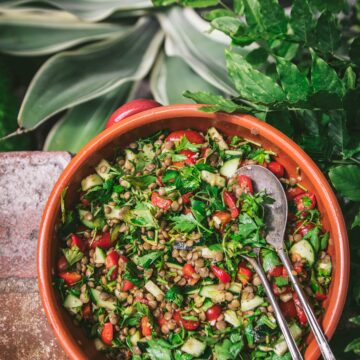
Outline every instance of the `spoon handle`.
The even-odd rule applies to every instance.
[[[284,318],[280,308],[273,293],[271,286],[259,262],[252,258],[245,256],[243,256],[253,267],[259,276],[264,286],[265,291],[272,307],[273,307],[276,318],[284,337],[293,360],[304,360],[291,333],[287,324]]]
[[[322,330],[318,323],[316,318],[311,308],[303,291],[297,278],[293,273],[293,269],[289,259],[287,255],[283,249],[278,249],[277,251],[280,258],[286,269],[290,279],[299,298],[307,318],[311,328],[313,332],[322,354],[325,360],[336,360],[334,355]]]

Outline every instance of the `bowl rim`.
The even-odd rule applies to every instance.
[[[83,165],[84,161],[96,151],[122,134],[150,122],[154,122],[170,118],[192,117],[196,118],[220,119],[246,128],[250,130],[256,128],[263,137],[274,143],[293,159],[302,169],[306,169],[312,182],[320,185],[316,193],[322,193],[325,199],[324,204],[328,204],[327,209],[328,215],[332,220],[332,225],[337,233],[333,235],[334,245],[338,254],[336,273],[332,280],[334,290],[329,298],[328,308],[332,309],[330,314],[327,314],[328,320],[324,330],[329,340],[332,336],[340,319],[345,302],[348,287],[350,266],[349,257],[349,247],[345,222],[335,195],[330,185],[321,171],[314,162],[298,145],[285,135],[270,125],[252,116],[241,114],[209,113],[198,111],[201,105],[185,104],[178,104],[154,108],[126,118],[116,125],[102,132],[85,145],[69,163],[56,182],[50,194],[44,210],[40,225],[37,250],[37,272],[40,295],[47,319],[53,329],[58,340],[62,347],[72,359],[87,359],[74,338],[66,330],[64,321],[55,307],[55,291],[52,285],[52,273],[45,270],[49,268],[50,258],[50,237],[53,233],[54,217],[58,209],[61,192],[71,181],[72,177],[79,167]],[[320,351],[313,337],[306,351],[306,360],[314,360],[319,357]]]

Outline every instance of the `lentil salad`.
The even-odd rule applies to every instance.
[[[95,167],[95,172],[81,182],[80,201],[74,209],[65,209],[63,202],[60,235],[65,242],[58,260],[55,283],[68,310],[94,340],[97,348],[111,358],[142,359],[289,359],[287,348],[267,300],[260,280],[249,264],[242,260],[241,254],[250,254],[254,247],[262,247],[262,261],[284,314],[291,324],[291,331],[300,344],[307,332],[307,320],[298,298],[291,288],[287,274],[276,255],[265,241],[264,205],[271,200],[264,191],[254,192],[249,177],[236,175],[236,170],[243,165],[259,164],[268,167],[284,184],[289,202],[288,238],[286,243],[294,267],[317,314],[321,313],[321,303],[325,298],[331,278],[331,260],[326,251],[329,234],[322,231],[320,212],[316,208],[316,196],[308,192],[295,179],[287,177],[285,168],[275,160],[276,153],[263,149],[260,145],[236,136],[225,137],[214,128],[210,128],[205,136],[193,130],[183,130],[170,133],[160,132],[130,144],[125,150],[117,153],[111,161],[103,160]]]

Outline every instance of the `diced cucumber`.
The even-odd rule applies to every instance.
[[[130,169],[135,165],[132,163],[136,162],[136,154],[131,151],[132,150],[126,149],[125,152],[125,162],[124,167],[128,169]]]
[[[230,160],[229,160],[224,163],[220,169],[220,174],[228,178],[231,178],[236,172],[239,166],[240,162],[240,158],[234,158]]]
[[[212,127],[208,129],[208,133],[210,137],[218,146],[220,150],[226,150],[228,149],[228,145],[227,144],[224,140],[222,136],[217,130],[216,128]]]
[[[303,239],[296,243],[291,247],[290,252],[291,257],[299,258],[306,260],[311,267],[314,264],[315,260],[315,255],[314,250],[312,246],[308,241]]]
[[[81,222],[87,227],[91,229],[102,229],[105,225],[106,224],[104,219],[100,217],[96,217],[96,218],[92,220],[88,220],[86,219],[86,215],[89,214],[89,211],[81,209],[79,209],[79,217]]]
[[[213,302],[218,303],[225,301],[225,292],[224,290],[220,290],[218,289],[218,285],[206,285],[208,286],[203,286],[200,291],[199,294],[204,297],[210,298]]]
[[[169,262],[166,262],[167,267],[171,268],[169,269],[181,270],[182,268],[183,267],[179,264],[173,262],[167,261]]]
[[[202,170],[201,173],[201,179],[206,182],[210,184],[212,186],[224,187],[226,182],[225,183],[225,178],[223,178],[220,174],[214,173],[204,170]]]
[[[101,293],[99,290],[91,288],[90,290],[92,298],[97,306],[105,308],[111,311],[115,310],[116,306],[116,302],[114,299],[102,300],[100,297]]]
[[[65,299],[63,304],[67,309],[72,310],[75,308],[83,307],[82,306],[83,304],[81,300],[77,297],[72,294],[68,294]]]
[[[106,259],[106,255],[105,251],[101,248],[100,247],[96,247],[95,252],[95,258],[94,260],[96,264],[105,264]]]
[[[243,151],[241,150],[225,150],[225,154],[229,156],[237,156],[241,157],[243,155]]]
[[[320,276],[327,277],[331,275],[332,269],[332,264],[331,259],[329,255],[326,255],[324,258],[319,260],[316,267],[317,272],[318,276]]]
[[[152,281],[150,279],[144,286],[146,290],[154,296],[156,297],[160,295],[164,295],[163,291]]]
[[[106,220],[107,219],[120,219],[120,220],[124,218],[124,211],[122,207],[113,206],[113,205],[106,204],[103,206],[105,211],[105,208],[111,208],[111,212],[108,212],[108,213],[104,211]]]
[[[205,299],[205,300],[201,308],[201,312],[202,311],[206,312],[209,308],[213,306],[213,302],[209,299]]]
[[[199,293],[200,289],[201,288],[197,285],[193,286],[188,286],[184,287],[184,293],[188,295],[193,295]]]
[[[94,345],[96,349],[96,350],[101,351],[105,350],[107,348],[105,344],[98,338],[94,339]]]
[[[146,157],[150,160],[151,160],[155,157],[155,153],[153,149],[152,144],[144,144],[142,149]]]
[[[275,344],[273,350],[277,356],[283,356],[287,350],[288,348],[283,336],[281,335],[277,342]],[[290,332],[295,340],[299,339],[302,335],[302,331],[300,327],[295,323],[293,323],[289,328]]]
[[[231,282],[230,284],[229,291],[236,294],[240,294],[242,290],[242,285],[241,283]]]
[[[107,180],[114,176],[113,175],[109,173],[111,169],[111,165],[104,159],[102,159],[95,168],[95,170],[100,177],[106,181]]]
[[[206,344],[201,342],[198,340],[194,338],[190,337],[184,344],[181,348],[181,352],[182,351],[191,355],[194,357],[198,357],[202,355],[204,352],[206,348]]]
[[[257,295],[255,295],[254,298],[251,299],[241,300],[241,311],[245,312],[246,311],[252,310],[256,308],[261,305],[264,301],[265,300],[261,297]]]
[[[93,187],[98,185],[102,185],[103,181],[103,180],[99,175],[95,174],[91,174],[82,180],[81,183],[82,191],[86,191]]]
[[[241,321],[234,310],[229,310],[231,309],[224,311],[224,320],[235,327],[239,327],[241,325]]]
[[[139,342],[141,338],[140,333],[141,332],[137,331],[132,335],[131,334],[130,341],[133,346],[136,346],[138,342],[138,340]]]

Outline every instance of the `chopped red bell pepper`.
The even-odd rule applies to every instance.
[[[196,162],[196,158],[197,154],[189,150],[184,150],[180,151],[180,154],[186,156],[187,158],[187,159],[183,161],[187,164],[194,165]]]
[[[292,200],[299,195],[303,194],[304,192],[304,190],[299,187],[295,186],[297,187],[292,187],[286,190],[286,195],[288,200]]]
[[[192,278],[193,274],[196,272],[193,266],[189,263],[188,263],[183,266],[182,270],[184,278],[188,279]]]
[[[203,136],[197,132],[193,130],[177,130],[179,131],[174,131],[169,134],[166,139],[167,143],[169,141],[173,141],[173,142],[182,140],[180,139],[185,136],[190,143],[196,144],[200,144],[204,143],[205,140]]]
[[[238,278],[240,282],[244,285],[248,284],[253,274],[253,272],[246,266],[244,264],[240,264],[238,268],[237,278]]]
[[[307,318],[302,306],[299,298],[297,294],[294,291],[293,295],[293,299],[296,309],[298,319],[301,325],[305,326],[308,323]]]
[[[215,265],[210,265],[211,269],[214,274],[219,280],[219,281],[223,283],[227,283],[231,281],[231,276],[223,269]]]
[[[267,166],[268,169],[279,178],[284,176],[285,172],[285,169],[283,165],[276,161],[271,161]]]
[[[104,232],[101,237],[97,240],[93,241],[90,246],[92,249],[96,249],[96,247],[99,247],[103,249],[107,249],[111,247],[111,241],[110,232]]]
[[[146,337],[147,336],[151,336],[152,333],[151,326],[149,319],[147,316],[143,316],[145,317],[142,317],[140,323],[141,331],[142,335]]]
[[[157,192],[153,192],[151,196],[151,201],[153,205],[161,209],[166,210],[171,206],[172,202],[172,200],[166,199],[161,197]]]
[[[225,204],[228,208],[230,210],[231,218],[237,218],[239,215],[239,210],[237,206],[236,205],[236,200],[234,196],[229,192],[228,191],[224,191],[223,195]]]
[[[84,252],[86,248],[86,244],[80,237],[75,234],[71,234],[71,236],[72,246],[76,246],[78,247],[80,251]]]
[[[315,194],[314,194],[307,192],[306,192],[295,197],[294,200],[295,203],[298,211],[304,211],[309,210],[314,208],[316,204],[316,199]]]
[[[59,277],[63,279],[67,285],[72,285],[76,283],[81,280],[82,276],[76,272],[61,272],[63,273],[59,273]]]
[[[112,346],[113,334],[113,324],[110,322],[104,324],[101,334],[101,338],[104,343],[110,346],[111,344]]]
[[[316,226],[312,223],[305,223],[304,225],[304,221],[298,221],[296,224],[295,228],[295,232],[301,235],[301,236],[305,236],[309,231],[315,227]]]
[[[122,282],[122,291],[126,292],[130,290],[135,286],[131,281],[124,279]]]
[[[67,260],[66,260],[65,256],[62,256],[58,259],[57,264],[57,270],[59,273],[64,272],[67,270],[68,266]]]
[[[297,312],[295,304],[292,298],[290,300],[286,302],[280,301],[279,304],[280,308],[282,313],[286,319],[291,319],[296,317],[297,316]]]
[[[105,261],[105,265],[108,270],[115,266],[115,268],[112,272],[110,276],[111,281],[112,280],[114,280],[117,278],[118,270],[118,262],[120,255],[114,250],[107,254]]]
[[[238,183],[243,190],[244,192],[248,193],[253,194],[253,187],[252,183],[251,178],[245,175],[238,175],[237,178]]]

